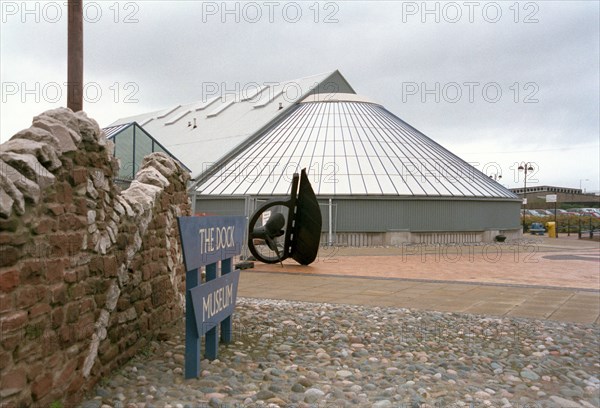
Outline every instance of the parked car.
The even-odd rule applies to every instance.
[[[581,215],[586,216],[591,216],[595,218],[600,218],[600,211],[599,213],[598,209],[592,208],[582,208]]]
[[[540,209],[536,209],[533,211],[535,211],[541,215],[542,216],[553,216],[554,214],[555,213],[548,211],[550,210]]]
[[[559,216],[563,215],[562,216],[578,215],[580,214],[574,211],[570,211],[562,209],[557,209],[557,215]],[[549,209],[546,211],[549,211],[553,216],[554,214],[554,209]]]
[[[540,213],[536,210],[526,209],[525,212],[526,215],[539,217],[543,217],[546,215]]]

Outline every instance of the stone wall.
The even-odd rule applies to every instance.
[[[183,317],[185,279],[176,221],[177,216],[191,214],[186,192],[187,174],[179,165],[161,152],[146,157],[135,179],[127,190],[120,192],[112,181],[119,165],[112,155],[113,148],[94,121],[81,112],[75,113],[67,109],[55,109],[34,118],[32,127],[18,133],[0,147],[0,402],[2,407],[48,406],[56,401],[64,407],[76,403],[97,381],[101,375],[122,365],[159,333],[160,329]]]

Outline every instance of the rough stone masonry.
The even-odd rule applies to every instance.
[[[19,132],[0,147],[0,399],[3,407],[47,406],[56,401],[64,406],[74,404],[104,375],[125,363],[164,327],[183,317],[185,277],[175,217],[191,213],[185,185],[190,177],[181,166],[165,154],[155,153],[146,157],[129,189],[120,192],[113,182],[119,165],[113,154],[113,144],[108,141],[96,122],[84,113],[62,108],[48,111],[34,118],[32,126]]]

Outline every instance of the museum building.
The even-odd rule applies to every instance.
[[[465,243],[492,242],[497,235],[516,237],[521,235],[520,217],[521,200],[518,196],[414,128],[376,102],[358,95],[338,70],[292,81],[251,84],[235,93],[221,93],[197,102],[118,120],[105,129],[115,144],[115,155],[128,172],[135,166],[136,139],[124,136],[120,129],[143,129],[147,151],[149,145],[176,158],[190,170],[193,179],[189,187],[194,213],[204,215],[248,215],[268,200],[285,198],[289,193],[293,173],[305,168],[320,204],[323,218],[322,244],[357,246],[397,245],[408,243]]]

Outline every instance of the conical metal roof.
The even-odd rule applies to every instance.
[[[202,195],[264,196],[287,195],[293,173],[305,167],[317,196],[340,196],[475,197],[506,199],[517,199],[516,195],[377,104],[353,94],[321,94],[308,97],[285,116],[222,164],[218,164],[201,181],[197,190]]]

